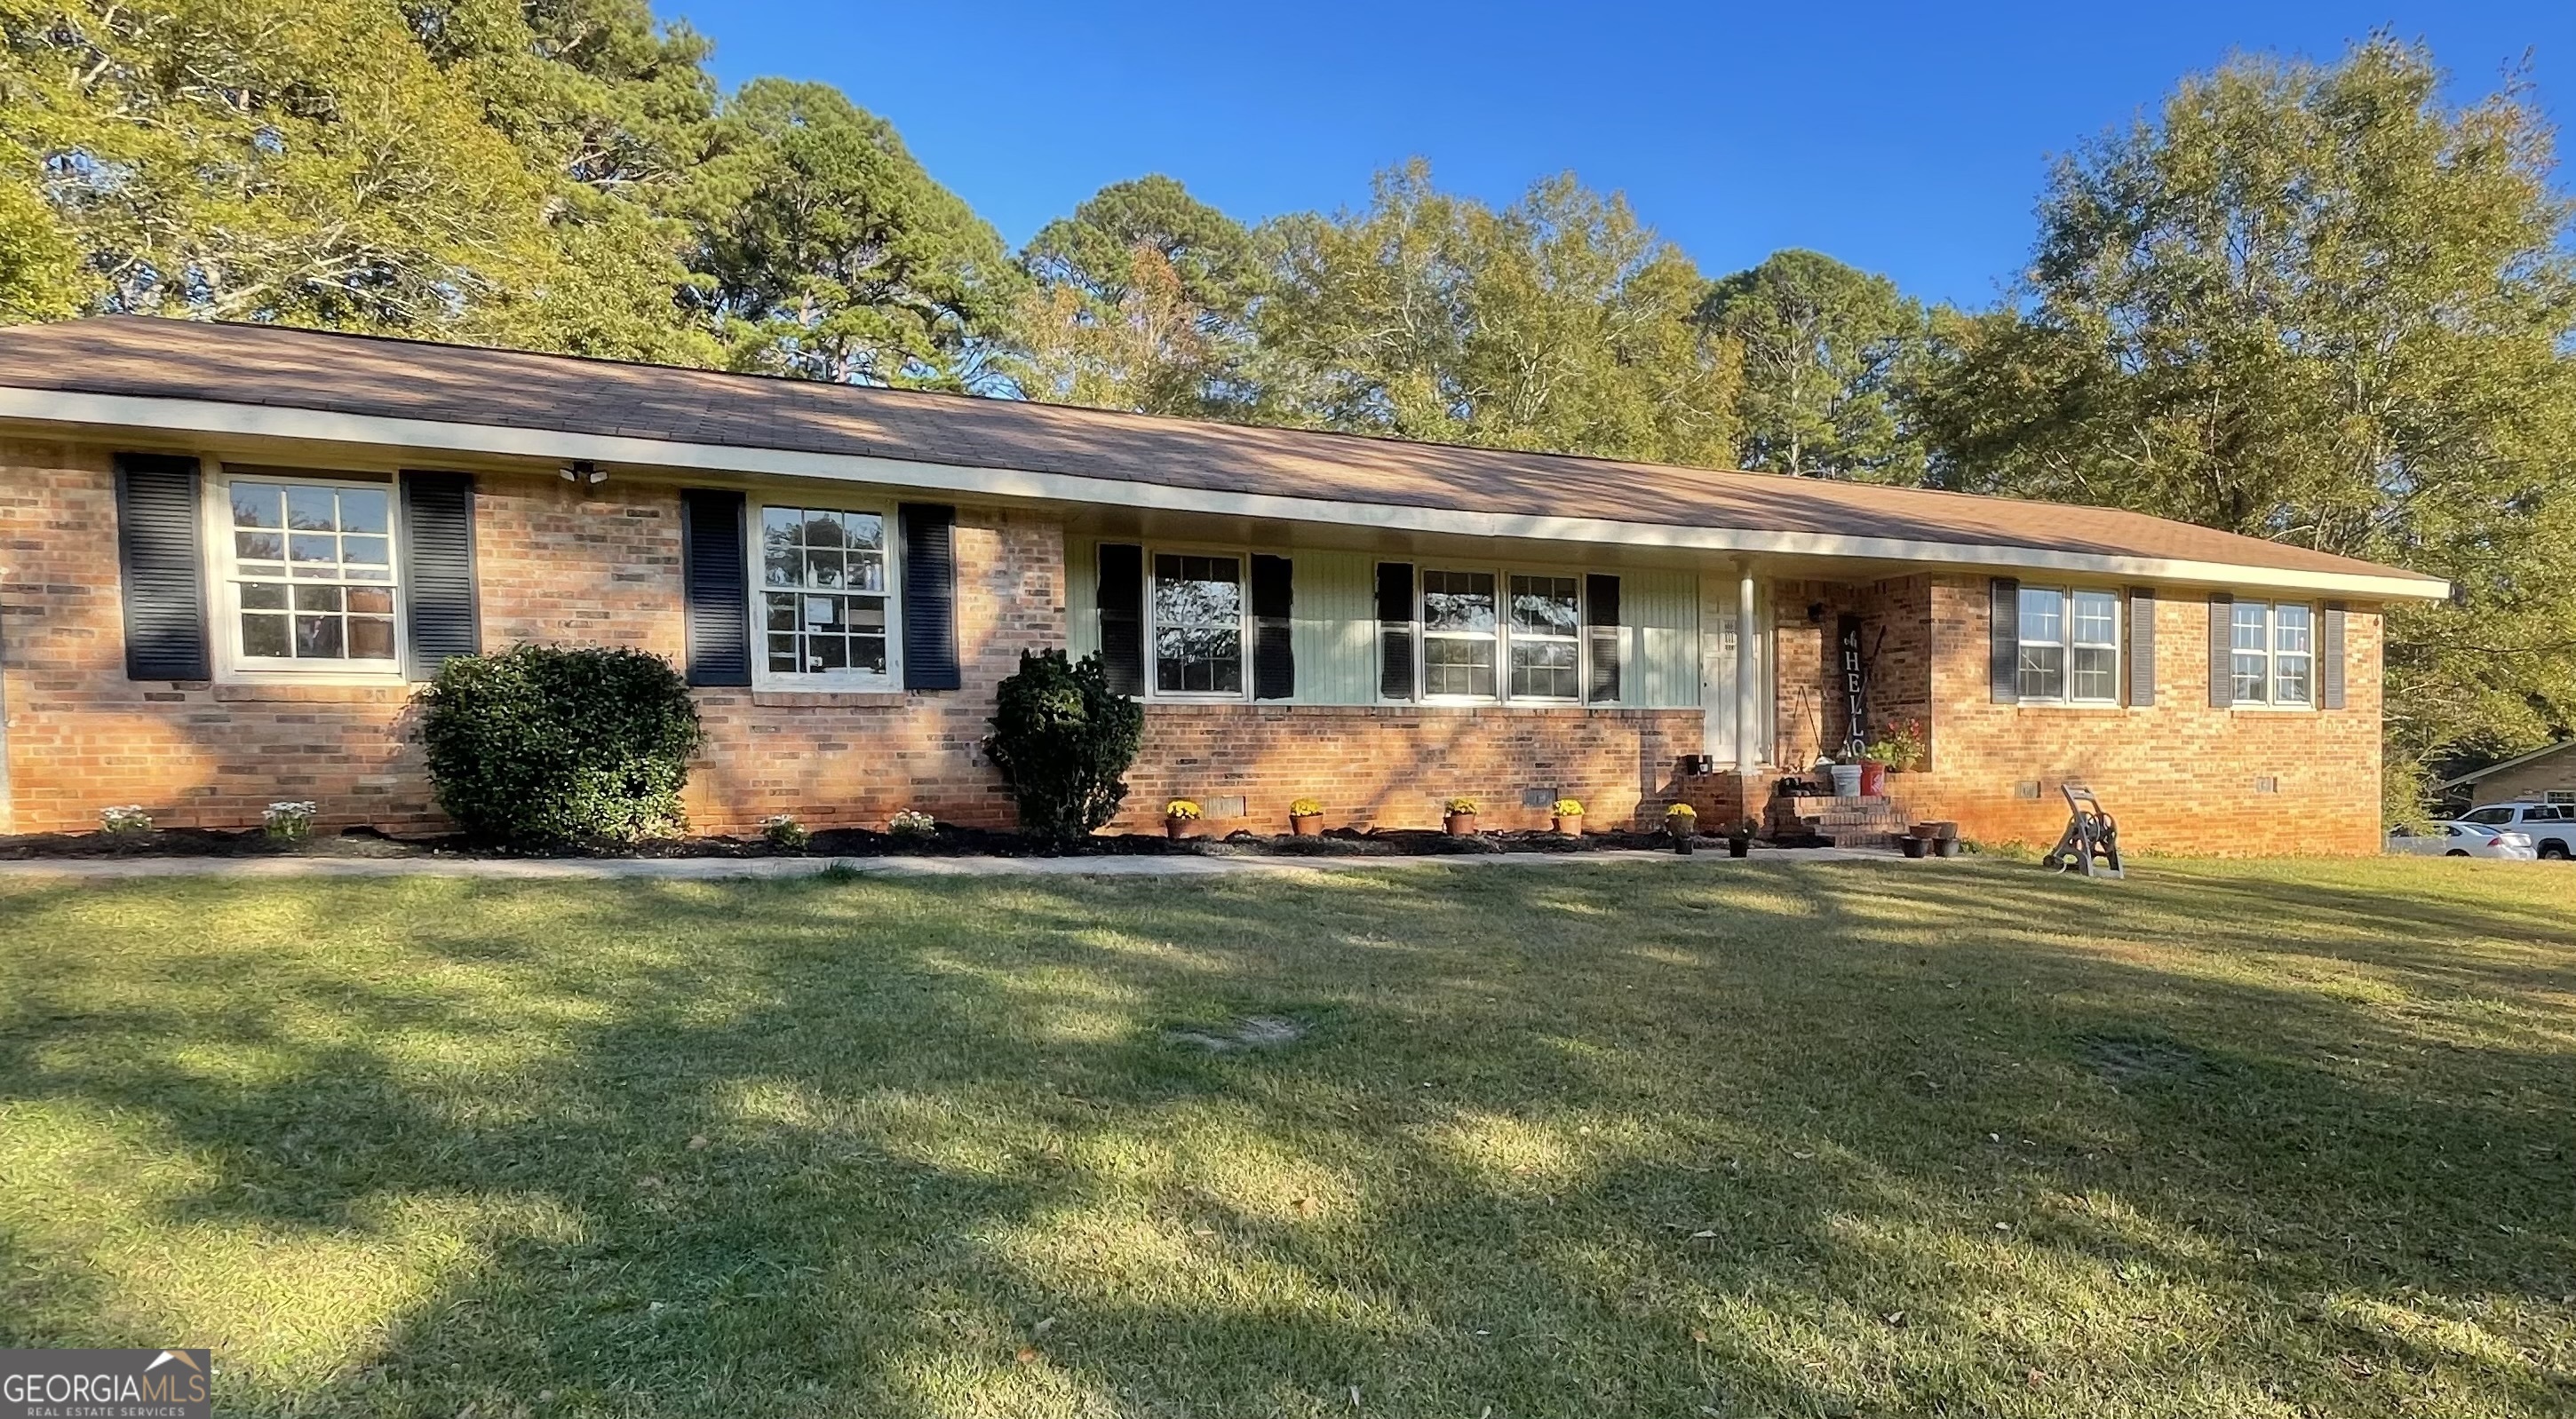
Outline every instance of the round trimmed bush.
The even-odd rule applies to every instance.
[[[998,685],[988,752],[1017,801],[1021,831],[1048,847],[1067,849],[1110,821],[1129,790],[1123,776],[1139,752],[1143,725],[1142,706],[1112,689],[1097,654],[1071,663],[1062,651],[1023,652],[1018,670]]]
[[[508,847],[539,848],[596,842],[622,844],[676,833],[686,825],[679,796],[702,733],[684,678],[663,659],[640,651],[599,647],[520,645],[502,654],[449,660],[418,698],[428,771],[440,805],[470,840]]]

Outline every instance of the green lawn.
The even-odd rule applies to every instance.
[[[2061,880],[2017,864],[1736,864],[1706,860],[1618,865],[1393,869],[1304,880],[476,884],[447,880],[0,885],[0,1344],[213,1344],[226,1411],[437,1415],[1684,1415],[2480,1416],[2576,1413],[2576,879],[2555,863],[2150,864],[2124,884]],[[1215,1053],[1183,1039],[1261,1016],[1303,1028],[1291,1044]]]

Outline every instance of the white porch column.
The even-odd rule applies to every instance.
[[[1756,585],[1750,562],[1740,567],[1736,606],[1734,756],[1738,772],[1749,777],[1764,756],[1760,746],[1760,710],[1757,696]]]

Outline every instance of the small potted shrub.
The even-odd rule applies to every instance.
[[[1740,859],[1748,856],[1750,847],[1759,829],[1757,821],[1748,817],[1738,821],[1728,835],[1727,841],[1730,857]]]
[[[920,810],[906,809],[895,812],[888,820],[888,832],[896,838],[915,841],[928,839],[936,834],[936,822],[932,815]]]
[[[763,818],[760,825],[763,839],[773,850],[790,853],[803,851],[810,842],[810,832],[792,814],[780,813]]]
[[[1288,806],[1292,833],[1300,837],[1314,837],[1320,834],[1320,826],[1325,807],[1321,801],[1311,797],[1299,797]]]
[[[1584,806],[1579,800],[1569,797],[1558,799],[1553,806],[1553,824],[1555,833],[1570,838],[1580,838],[1583,830]]]
[[[1444,805],[1444,827],[1451,836],[1474,836],[1477,831],[1477,818],[1480,811],[1480,804],[1472,797],[1458,796],[1447,799]]]
[[[1921,762],[1925,752],[1925,742],[1921,720],[1911,718],[1889,721],[1879,735],[1865,745],[1862,752],[1863,770],[1860,792],[1864,796],[1882,796],[1886,793],[1885,775],[1894,772],[1908,772]]]
[[[266,835],[272,841],[291,844],[309,840],[318,809],[313,801],[282,801],[268,804],[263,814],[263,824]]]
[[[1164,818],[1167,839],[1178,840],[1190,836],[1203,815],[1202,806],[1192,800],[1176,798],[1167,802]]]
[[[1696,810],[1686,803],[1675,803],[1668,807],[1665,814],[1665,826],[1668,836],[1674,841],[1677,852],[1687,854],[1693,852],[1693,842],[1697,832]]]

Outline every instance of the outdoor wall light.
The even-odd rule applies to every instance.
[[[595,486],[605,482],[608,475],[590,460],[576,460],[562,467],[558,472],[564,480],[580,485]]]

